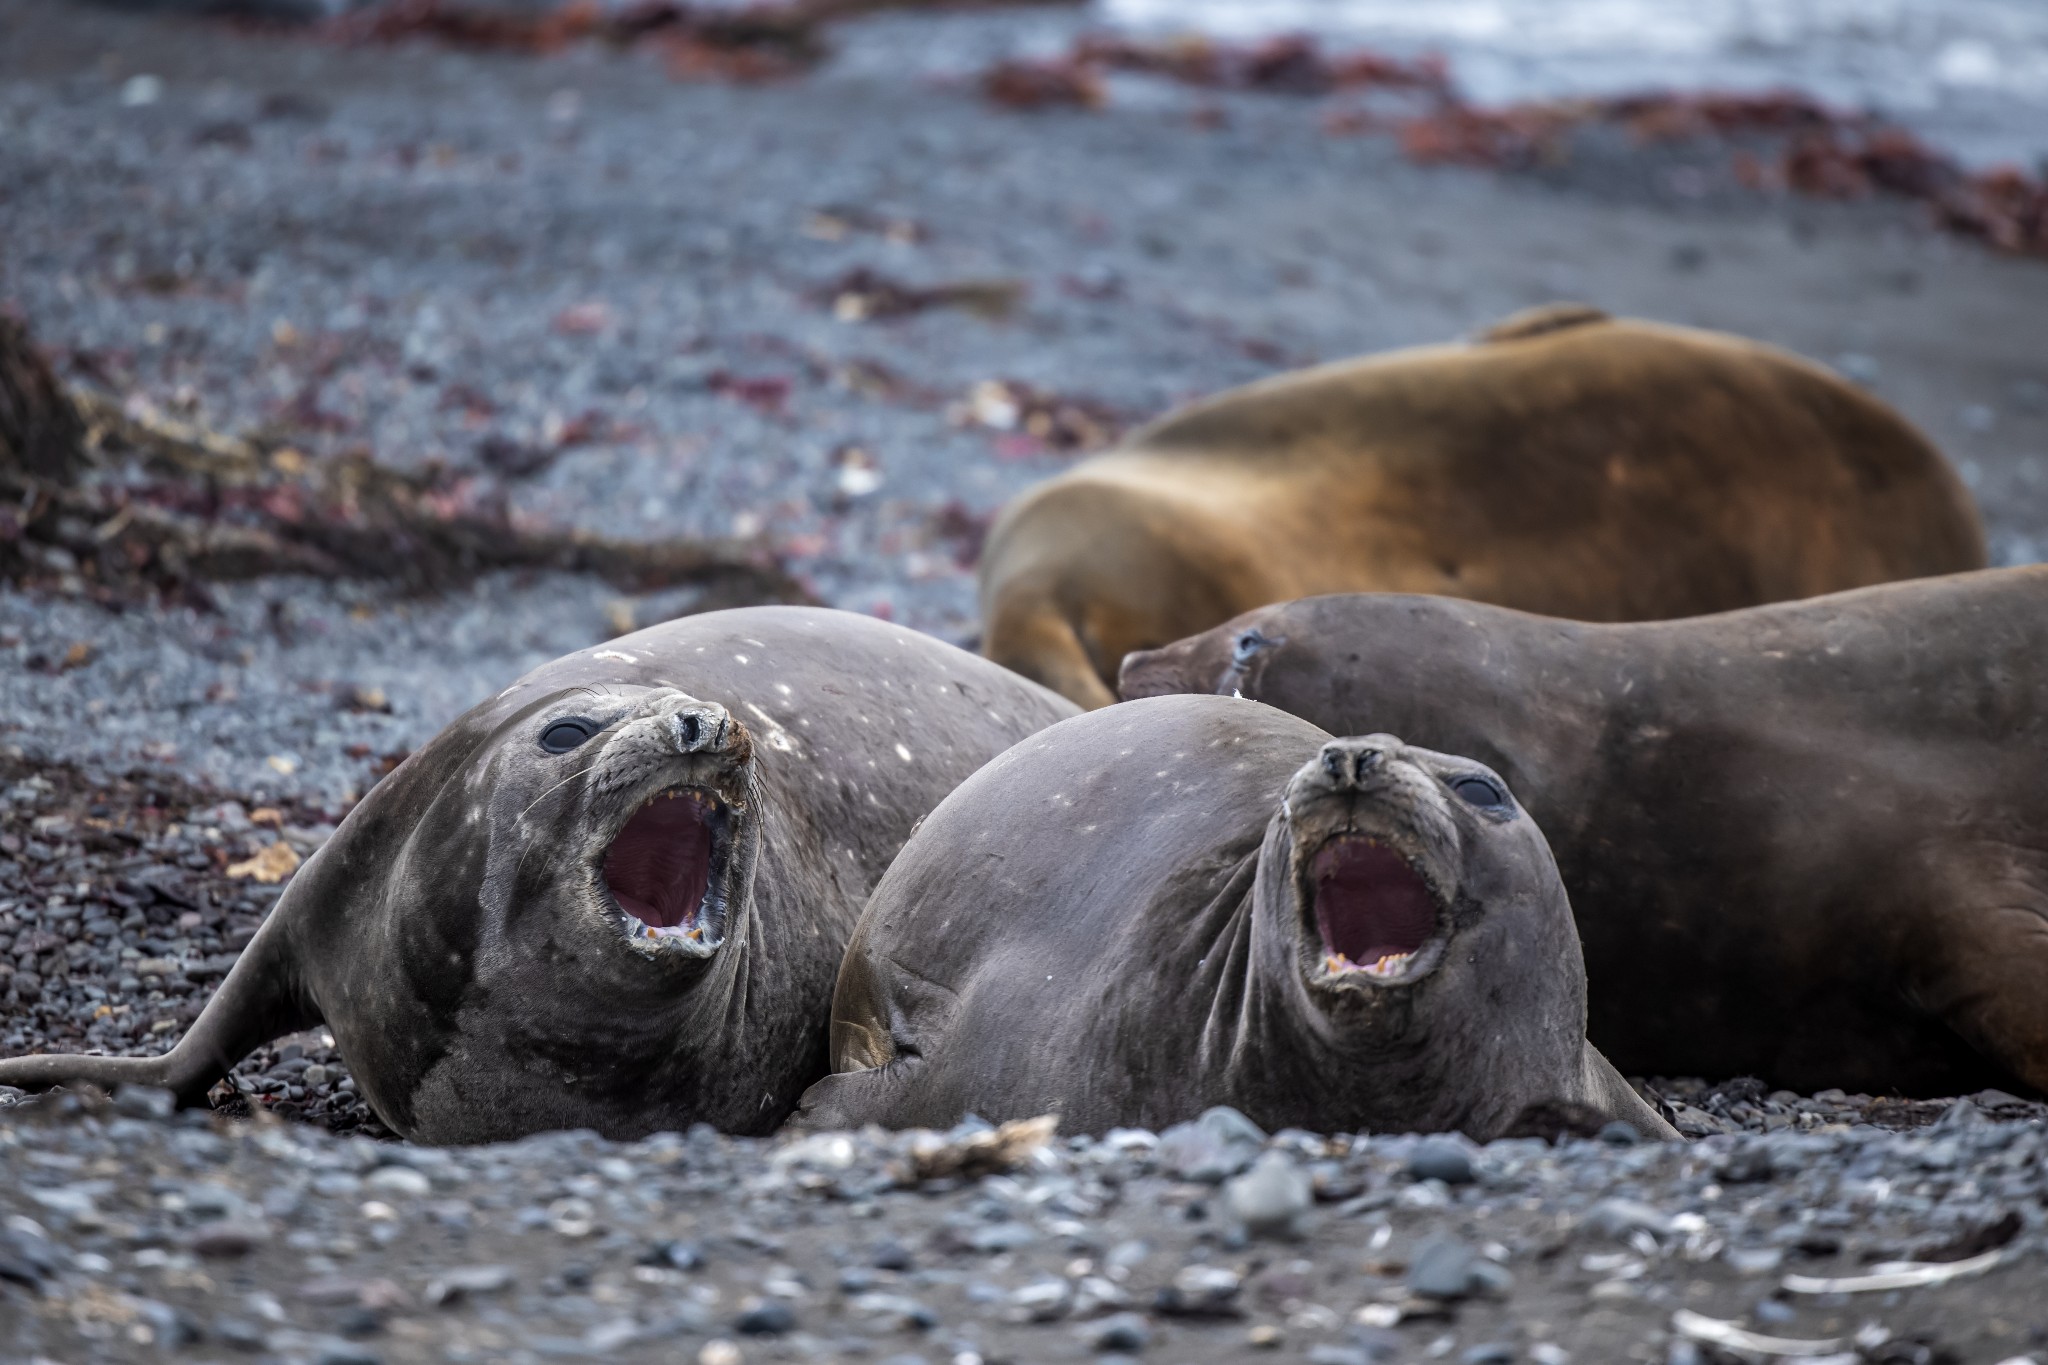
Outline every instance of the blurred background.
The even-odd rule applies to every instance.
[[[69,763],[168,769],[259,801],[302,798],[337,810],[457,712],[542,660],[693,607],[781,596],[878,613],[971,645],[978,543],[1002,502],[1177,402],[1303,364],[1465,335],[1513,310],[1558,298],[1766,339],[1833,366],[1907,412],[1952,457],[1982,504],[1997,563],[2048,557],[2048,4],[2033,0],[1104,0],[1096,4],[538,4],[252,0],[237,5],[0,0],[0,303],[97,419],[104,458],[67,502],[9,521],[0,615],[0,745]]]

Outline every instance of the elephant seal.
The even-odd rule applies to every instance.
[[[258,1043],[324,1021],[377,1116],[405,1137],[432,1143],[483,1142],[551,1128],[588,1127],[619,1139],[703,1121],[733,1132],[763,1133],[783,1122],[807,1084],[824,1074],[832,981],[861,904],[919,818],[995,753],[1075,710],[1064,700],[965,651],[861,615],[818,609],[763,606],[680,618],[546,664],[452,723],[375,787],[304,866],[185,1039],[161,1058],[38,1056],[0,1062],[0,1084],[36,1088],[76,1081],[167,1086],[191,1104]]]
[[[1333,1131],[1462,1130],[1481,1140],[1499,1134],[1532,1104],[1583,1103],[1659,1137],[1673,1133],[1584,1040],[1584,976],[1569,909],[1543,838],[1492,771],[1382,735],[1340,739],[1272,708],[1217,697],[1172,697],[1068,719],[1008,751],[937,806],[876,888],[852,939],[833,1000],[832,1074],[804,1096],[804,1126],[948,1126],[969,1111],[993,1120],[1056,1113],[1071,1131],[1165,1125],[1231,1104],[1264,1126]]]
[[[1123,665],[1127,695],[1213,690],[1261,699],[1328,728],[1383,728],[1485,760],[1503,773],[1547,832],[1576,914],[1590,981],[1590,1038],[1628,1074],[1755,1076],[1787,1088],[1951,1096],[1993,1086],[2048,1094],[2048,647],[2048,567],[2032,566],[1891,585],[1688,621],[1588,626],[1426,596],[1332,596],[1270,607]]]
[[[1694,615],[1985,566],[1983,534],[1968,494],[1936,450],[1890,407],[1821,368],[1782,351],[1723,334],[1609,318],[1592,308],[1554,307],[1507,320],[1470,345],[1418,348],[1326,365],[1233,390],[1163,417],[1115,449],[1029,491],[1005,510],[990,534],[979,575],[986,655],[1090,707],[1109,704],[1122,657],[1194,634],[1260,605],[1317,594],[1374,591],[1434,593],[1589,621],[1633,621]]]

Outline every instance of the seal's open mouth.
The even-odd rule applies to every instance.
[[[700,787],[671,787],[654,795],[625,823],[606,850],[602,864],[603,879],[624,916],[627,937],[632,940],[673,940],[710,949],[719,945],[726,929],[727,875],[735,811],[717,794]]]
[[[1427,971],[1438,954],[1424,952],[1439,943],[1439,899],[1424,878],[1399,851],[1374,838],[1346,834],[1330,840],[1317,851],[1309,867],[1315,921],[1324,952],[1324,971],[1335,978],[1356,974],[1386,983],[1416,979]]]

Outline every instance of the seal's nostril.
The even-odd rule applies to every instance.
[[[1340,746],[1333,744],[1325,747],[1321,756],[1323,767],[1330,777],[1340,783],[1349,783],[1352,779],[1351,769],[1346,753]]]
[[[701,727],[699,718],[693,714],[680,717],[679,732],[680,745],[685,749],[694,749],[699,741]]]
[[[1358,753],[1355,760],[1355,768],[1356,780],[1362,783],[1369,771],[1378,766],[1384,756],[1378,749],[1367,749]]]

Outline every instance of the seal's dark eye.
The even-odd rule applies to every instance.
[[[585,718],[576,717],[557,720],[549,724],[540,735],[540,745],[549,753],[564,753],[577,747],[585,742],[601,728],[597,722]]]
[[[1255,628],[1246,631],[1236,640],[1233,652],[1233,662],[1240,666],[1248,663],[1271,642],[1260,631]]]
[[[1508,803],[1506,795],[1495,783],[1483,777],[1468,775],[1453,779],[1450,783],[1451,788],[1461,799],[1474,806],[1487,809],[1497,809],[1506,807]]]

